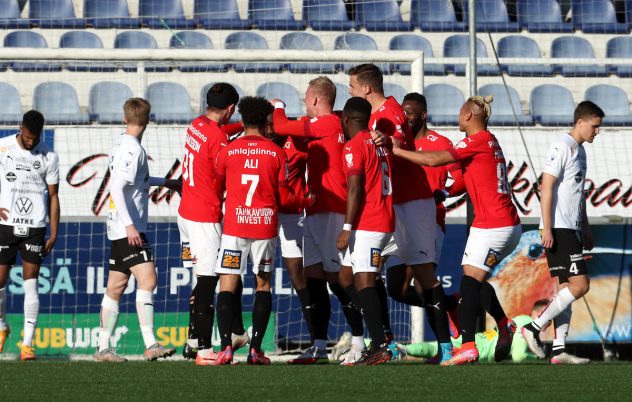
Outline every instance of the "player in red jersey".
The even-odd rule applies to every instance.
[[[274,108],[263,98],[245,97],[239,102],[239,112],[242,116],[245,134],[221,150],[216,160],[216,193],[219,198],[226,190],[224,229],[215,272],[220,275],[220,292],[218,296],[218,325],[223,349],[211,364],[216,365],[231,364],[233,356],[231,341],[231,323],[234,312],[234,299],[240,276],[246,272],[248,255],[254,264],[256,291],[253,307],[253,330],[247,364],[267,365],[271,362],[263,353],[261,345],[270,316],[272,305],[270,282],[278,230],[278,204],[305,206],[309,199],[296,199],[289,189],[287,182],[287,164],[284,150],[264,136],[270,133],[270,116]]]
[[[495,136],[487,130],[487,122],[491,112],[491,97],[474,96],[468,99],[461,108],[459,116],[459,129],[466,133],[466,138],[447,151],[426,151],[418,152],[402,149],[397,140],[393,141],[395,155],[413,162],[427,166],[439,166],[461,161],[465,186],[473,204],[475,215],[466,246],[462,262],[464,273],[460,290],[462,299],[459,317],[463,344],[459,352],[442,365],[457,365],[478,360],[478,352],[474,343],[475,323],[480,306],[484,305],[497,322],[499,330],[499,337],[494,358],[498,361],[503,360],[509,353],[515,325],[512,321],[507,318],[494,292],[490,295],[489,287],[483,285],[488,275],[518,244],[521,233],[520,221],[512,200],[506,173],[506,162],[501,148]]]
[[[443,287],[436,277],[434,272],[436,226],[435,201],[425,173],[421,167],[397,157],[393,162],[393,203],[396,216],[396,227],[394,237],[383,251],[383,255],[395,255],[405,264],[412,267],[415,279],[420,283],[424,293],[426,310],[430,321],[434,320],[435,334],[438,340],[443,359],[450,359],[452,349]],[[414,150],[414,139],[403,110],[393,97],[385,97],[383,89],[383,76],[378,67],[372,64],[361,64],[349,70],[349,79],[350,95],[366,98],[372,106],[372,114],[369,123],[369,128],[380,132],[399,141],[403,149]],[[378,284],[382,299],[384,322],[388,322],[387,317],[386,290],[383,282],[379,279]],[[392,350],[395,351],[395,343],[391,342]]]
[[[392,358],[392,353],[388,346],[382,321],[382,310],[381,303],[376,287],[376,281],[382,251],[390,239],[395,228],[395,219],[392,204],[391,165],[392,154],[387,148],[375,145],[368,129],[368,124],[371,113],[371,104],[363,98],[353,97],[346,102],[341,118],[342,126],[346,136],[351,139],[345,144],[344,160],[343,164],[347,177],[348,192],[347,196],[345,222],[337,240],[338,249],[350,254],[353,270],[353,279],[357,294],[372,342],[371,349],[351,365],[376,365],[384,363]]]
[[[350,262],[343,260],[345,255],[336,248],[336,237],[344,222],[346,191],[346,180],[342,166],[342,154],[345,141],[339,117],[332,112],[337,90],[334,83],[328,77],[318,77],[310,81],[305,94],[305,100],[307,115],[296,121],[289,121],[285,115],[283,102],[275,101],[274,128],[276,134],[294,136],[309,139],[307,168],[308,172],[308,190],[315,197],[316,203],[307,209],[304,223],[303,260],[309,297],[313,306],[314,342],[306,351],[296,358],[287,362],[291,364],[314,364],[328,361],[326,350],[327,332],[331,311],[330,299],[327,290],[327,284],[339,300],[352,332],[352,342],[361,351],[364,347],[364,332],[361,315],[351,300],[355,296]]]

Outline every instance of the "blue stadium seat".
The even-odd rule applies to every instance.
[[[89,117],[87,113],[81,111],[79,105],[77,95],[73,87],[63,82],[46,82],[36,86],[33,96],[33,108],[39,111],[45,116],[47,124],[52,125],[81,124],[89,124]]]
[[[120,28],[131,29],[140,27],[140,18],[131,18],[130,15],[127,0],[84,0],[83,14],[86,21],[86,25],[99,29],[105,29]]]
[[[349,88],[348,83],[346,84],[339,83],[335,82],[336,90],[336,98],[334,106],[334,111],[342,111],[347,100],[351,97],[349,93]]]
[[[621,58],[632,59],[632,37],[628,36],[619,36],[611,39],[607,42],[606,55],[607,58]],[[632,77],[632,65],[609,65],[608,67],[610,71],[621,77],[627,78]]]
[[[498,42],[497,49],[499,58],[533,58],[537,59],[542,58],[541,52],[537,43],[529,37],[516,35],[511,35],[501,38]],[[553,69],[550,65],[534,64],[507,64],[502,67],[510,76],[532,76],[536,77],[549,76],[553,75]]]
[[[153,29],[194,29],[196,25],[195,21],[186,19],[182,5],[181,0],[139,0],[139,15],[143,25]]]
[[[409,91],[405,88],[400,85],[383,82],[384,96],[390,96],[394,97],[400,104],[405,96]]]
[[[273,82],[269,83],[264,83],[257,88],[256,95],[269,99],[277,98],[283,100],[287,105],[285,110],[288,117],[298,117],[304,115],[304,112],[302,107],[303,102],[297,90],[290,84],[279,82]]]
[[[151,104],[151,111],[150,120],[160,124],[178,123],[187,124],[191,122],[197,115],[191,108],[191,104],[188,92],[183,86],[177,83],[167,82],[157,82],[148,86],[146,90],[145,97]]]
[[[30,20],[20,18],[20,10],[19,5],[17,0],[0,0],[0,29],[26,29],[30,28]]]
[[[632,115],[630,111],[629,100],[625,91],[618,87],[610,85],[596,85],[587,89],[585,93],[585,99],[593,102],[602,108],[606,114],[603,120],[603,125],[608,126],[632,126]]]
[[[419,27],[422,31],[437,32],[463,32],[467,30],[467,24],[457,20],[453,3],[449,0],[412,0],[411,7],[411,23],[413,27]]]
[[[412,28],[411,23],[403,21],[400,11],[398,2],[395,0],[356,0],[354,10],[356,23],[358,27],[363,27],[368,31],[410,31]]]
[[[507,11],[507,8],[503,0],[477,0],[475,4],[476,26],[476,31],[489,32],[519,32],[519,27],[518,23],[510,21]],[[463,18],[465,23],[468,24],[468,1],[462,1],[463,11]]]
[[[80,18],[76,18],[72,0],[29,0],[29,18],[33,24],[43,28],[52,28],[75,29],[85,27],[85,20]]]
[[[334,47],[335,50],[359,50],[368,51],[377,50],[377,43],[369,36],[358,33],[345,33],[335,38]],[[386,63],[376,64],[384,74],[388,74],[390,70],[390,66]],[[352,67],[358,63],[342,63],[342,69],[346,72]]]
[[[170,39],[170,48],[175,49],[213,49],[213,45],[211,39],[202,32],[194,31],[181,31],[173,34]],[[215,72],[228,70],[226,64],[197,64],[200,62],[190,62],[192,63],[181,64],[178,66],[178,70],[184,72],[207,72],[211,71]]]
[[[428,118],[429,122],[436,126],[441,125],[458,125],[460,109],[465,101],[463,93],[457,88],[448,84],[433,84],[425,87],[424,94],[427,100],[428,106]]]
[[[293,11],[289,0],[249,0],[248,5],[248,14],[251,22],[255,28],[267,30],[301,30],[305,28],[304,22],[294,19]]]
[[[216,83],[214,82],[207,84],[201,89],[200,96],[200,114],[205,114],[207,109],[206,97],[208,90]],[[240,87],[236,85],[231,83],[231,85],[235,88],[238,93],[240,99],[244,97],[245,95],[244,91]],[[235,112],[231,118],[231,121],[238,121],[242,119],[238,112],[236,106]]]
[[[121,124],[123,121],[123,105],[125,101],[133,96],[132,90],[126,85],[122,83],[105,81],[95,84],[90,88],[89,97],[89,115],[91,121],[96,121],[102,124]]]
[[[469,57],[469,35],[454,35],[447,38],[444,43],[443,50],[444,57],[456,57],[465,58]],[[495,76],[499,75],[499,70],[496,65],[488,64],[483,64],[477,63],[478,75],[483,76]],[[446,66],[447,72],[452,72],[457,75],[465,75],[466,64],[450,64]],[[488,57],[485,45],[481,39],[477,37],[477,58],[484,58]]]
[[[23,115],[19,93],[13,85],[6,83],[0,82],[0,125],[13,125],[21,123]]]
[[[83,30],[79,31],[73,31],[65,32],[60,39],[59,48],[104,48],[101,39],[94,33]],[[112,64],[94,63],[84,64],[70,64],[65,66],[67,70],[72,71],[110,72],[114,71],[118,68]]]
[[[356,28],[355,22],[349,19],[343,0],[303,0],[303,19],[306,25],[310,26],[313,30],[332,31],[346,31]]]
[[[35,48],[47,48],[48,46],[46,41],[43,36],[33,31],[14,31],[7,34],[4,39],[4,47]],[[61,71],[61,66],[57,64],[18,62],[11,63],[11,68],[15,71],[23,72],[42,71],[46,72],[51,71]]]
[[[157,49],[158,47],[156,40],[152,35],[146,32],[138,31],[125,31],[116,35],[114,43],[114,48],[119,49]],[[145,63],[145,71],[152,72],[165,72],[171,69],[163,63]],[[123,70],[127,72],[133,72],[137,70],[136,63],[131,64],[126,62],[123,67]]]
[[[588,1],[582,0],[572,0],[571,9],[572,7],[572,22],[574,27],[585,33],[599,33],[620,34],[627,33],[628,29],[625,24],[617,22],[614,6],[610,0],[592,0]]]
[[[550,32],[569,33],[573,31],[572,23],[563,22],[560,6],[558,0],[517,0],[517,12],[518,22],[521,27],[525,28],[529,31],[534,33],[545,32]]]
[[[628,28],[632,29],[632,0],[626,0],[625,2],[625,6],[626,20]]]
[[[225,49],[269,49],[267,42],[264,37],[254,32],[247,32],[235,32],[228,35],[225,40]],[[237,72],[279,72],[282,68],[282,64],[278,63],[235,63],[232,68]]]
[[[279,48],[282,49],[308,50],[319,51],[323,51],[323,46],[321,40],[316,36],[312,34],[304,32],[291,32],[286,34],[281,38]],[[336,64],[332,63],[304,62],[302,63],[290,63],[287,67],[290,72],[295,73],[305,73],[328,74],[332,74],[336,72]]]
[[[194,19],[198,25],[206,29],[221,30],[219,29],[242,30],[249,29],[251,24],[249,20],[244,20],[240,19],[239,11],[236,0],[194,0]]]
[[[479,88],[478,94],[482,96],[492,95],[494,99],[492,105],[492,114],[489,120],[489,125],[504,126],[516,126],[518,122],[521,126],[534,124],[533,118],[524,114],[521,108],[521,101],[518,92],[512,87],[505,88],[503,84],[489,84]],[[510,92],[508,97],[507,90]],[[514,110],[516,115],[514,118]]]
[[[570,126],[573,122],[573,116],[575,107],[572,96],[569,90],[562,86],[550,84],[545,84],[537,87],[531,91],[530,106],[530,115],[534,118],[537,123],[548,126]]]
[[[554,39],[551,45],[551,58],[571,58],[594,59],[595,55],[592,46],[589,41],[583,38],[574,36],[562,36]],[[606,66],[590,65],[573,65],[563,64],[554,66],[555,70],[564,76],[575,77],[588,77],[603,76],[607,75],[607,70]]]
[[[401,34],[393,37],[390,41],[389,46],[389,50],[405,50],[420,51],[424,53],[424,74],[429,75],[445,75],[445,67],[441,64],[426,63],[426,58],[430,58],[434,57],[432,47],[429,41],[425,38],[415,34]],[[390,65],[391,73],[398,72],[403,75],[411,75],[411,68],[410,64],[400,64],[396,63]]]

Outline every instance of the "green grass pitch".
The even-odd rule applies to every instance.
[[[244,365],[217,367],[196,367],[192,362],[130,362],[123,364],[100,364],[89,362],[38,361],[34,362],[0,362],[0,401],[27,400],[89,400],[120,401],[206,400],[221,401],[230,400],[251,401],[309,400],[329,402],[338,401],[412,401],[416,400],[443,401],[608,401],[632,400],[632,366],[628,363],[593,363],[587,366],[554,366],[540,363],[520,365],[508,364],[484,364],[461,367],[440,367],[406,363],[391,363],[376,367],[342,367],[337,365],[311,366],[300,367],[277,364],[267,367],[251,367]]]

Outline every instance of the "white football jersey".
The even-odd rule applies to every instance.
[[[47,218],[48,185],[59,184],[59,162],[57,156],[45,143],[41,142],[31,150],[25,150],[17,143],[17,135],[11,135],[0,139],[0,207],[8,210],[8,221],[0,220],[0,224],[12,226],[37,227],[45,227]]]
[[[552,219],[552,228],[561,228],[577,230],[582,230],[584,188],[587,168],[586,155],[583,145],[579,144],[569,134],[563,134],[557,138],[549,148],[545,163],[544,172],[558,178],[553,187],[552,204],[552,211],[554,211]],[[542,228],[542,220],[540,220],[540,228]]]
[[[123,194],[130,217],[136,229],[141,233],[145,232],[147,227],[148,213],[149,183],[149,172],[146,152],[137,138],[123,133],[114,143],[109,156],[109,168],[111,179],[117,177],[129,183],[123,190]],[[115,240],[127,237],[125,225],[117,214],[116,206],[110,197],[109,209],[107,221],[107,232],[109,240]]]

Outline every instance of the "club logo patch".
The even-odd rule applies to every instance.
[[[37,170],[38,169],[41,167],[41,163],[39,161],[35,161],[33,164],[33,168]]]
[[[345,158],[348,167],[353,167],[353,154],[345,154]]]
[[[371,254],[371,260],[370,258],[371,263],[371,267],[375,267],[375,268],[379,267],[380,259],[382,250],[378,248],[371,248],[370,252]]]
[[[241,251],[236,250],[232,250],[224,249],[222,257],[222,262],[221,267],[228,269],[240,269],[241,257]]]
[[[13,172],[8,172],[5,176],[6,180],[9,182],[14,182],[17,178],[16,174]]]
[[[192,259],[191,251],[190,247],[189,242],[183,242],[181,246],[181,259],[184,261],[191,261]]]
[[[485,259],[484,264],[486,267],[494,269],[493,268],[495,267],[501,262],[500,253],[490,248]]]

